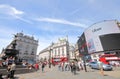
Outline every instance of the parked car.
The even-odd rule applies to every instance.
[[[85,65],[88,66],[89,66],[89,62],[86,62]]]
[[[92,69],[100,69],[100,67],[99,62],[93,61],[94,62],[90,62],[89,65]],[[101,62],[103,70],[112,70],[113,69],[111,65],[105,64]]]

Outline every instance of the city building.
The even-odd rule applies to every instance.
[[[69,44],[69,54],[70,60],[72,60],[76,59],[75,46],[74,44]]]
[[[78,40],[77,43],[78,43],[79,53],[83,55],[84,56],[91,55],[91,59],[95,61],[99,61],[101,56],[106,56],[108,57],[104,57],[104,62],[111,61],[119,61],[120,59],[120,22],[119,22],[116,20],[107,20],[97,23],[94,24],[85,30]],[[111,57],[114,55],[110,55],[113,54],[113,51],[115,55],[114,56],[115,57]],[[108,55],[105,55],[106,54]]]
[[[81,58],[82,56],[79,52],[78,48],[78,44],[76,42],[75,47],[75,53],[74,51],[75,55],[75,59],[78,60],[83,60]]]
[[[69,43],[67,38],[62,38],[58,39],[59,40],[55,43],[52,43],[50,46],[43,50],[39,53],[39,59],[41,60],[45,59],[43,60],[48,60],[53,63],[56,64],[61,63],[59,62],[64,62],[69,60]]]
[[[16,46],[15,44],[15,49],[19,51],[19,54],[18,52],[17,56],[19,60],[24,60],[29,61],[27,60],[31,61],[35,61],[36,60],[36,56],[38,44],[38,40],[35,40],[33,36],[29,37],[31,36],[24,35],[23,33],[18,33],[14,35],[14,39],[13,40],[5,49],[13,49],[13,42],[15,42]]]
[[[44,49],[41,51],[40,51],[38,60],[39,59],[41,61],[47,60],[48,61],[50,57],[49,54],[50,56],[50,47],[52,46],[48,46],[48,47]]]

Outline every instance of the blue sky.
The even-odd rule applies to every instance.
[[[38,52],[43,49],[50,45],[51,43],[57,41],[57,39],[63,37],[68,36],[68,39],[70,43],[76,43],[77,39],[78,41],[78,36],[80,36],[86,28],[97,22],[105,20],[111,20],[116,19],[120,21],[120,1],[118,0],[0,0],[0,45],[0,51],[4,48],[10,43],[13,38],[13,34],[24,31],[23,32],[24,34],[32,36],[39,40]]]

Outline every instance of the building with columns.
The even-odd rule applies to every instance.
[[[75,46],[74,44],[69,44],[69,54],[70,60],[72,60],[76,59]]]
[[[52,61],[51,62],[56,64],[60,62],[64,62],[69,60],[69,43],[67,38],[62,38],[58,39],[59,40],[55,43],[53,43],[45,49],[40,52],[39,55],[39,59],[44,59]]]
[[[41,61],[47,60],[48,61],[49,60],[50,48],[52,46],[48,46],[48,47],[44,49],[41,51],[40,51],[38,59]]]
[[[36,58],[37,49],[38,45],[38,40],[35,40],[33,36],[29,37],[31,36],[24,35],[23,33],[17,33],[16,35],[16,39],[15,37],[17,45],[16,48],[17,49],[19,50],[19,56],[17,56],[21,59],[26,60],[33,60],[33,62]]]
[[[15,41],[16,43],[15,49],[19,51],[18,55],[17,53],[18,56],[17,56],[19,60],[24,60],[29,61],[27,60],[31,61],[35,61],[36,60],[36,56],[38,44],[38,40],[35,40],[33,36],[24,35],[23,33],[18,33],[14,35],[14,39],[13,40],[5,49],[12,49],[13,42]]]

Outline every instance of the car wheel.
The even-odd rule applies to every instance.
[[[93,67],[90,68],[93,69]]]

